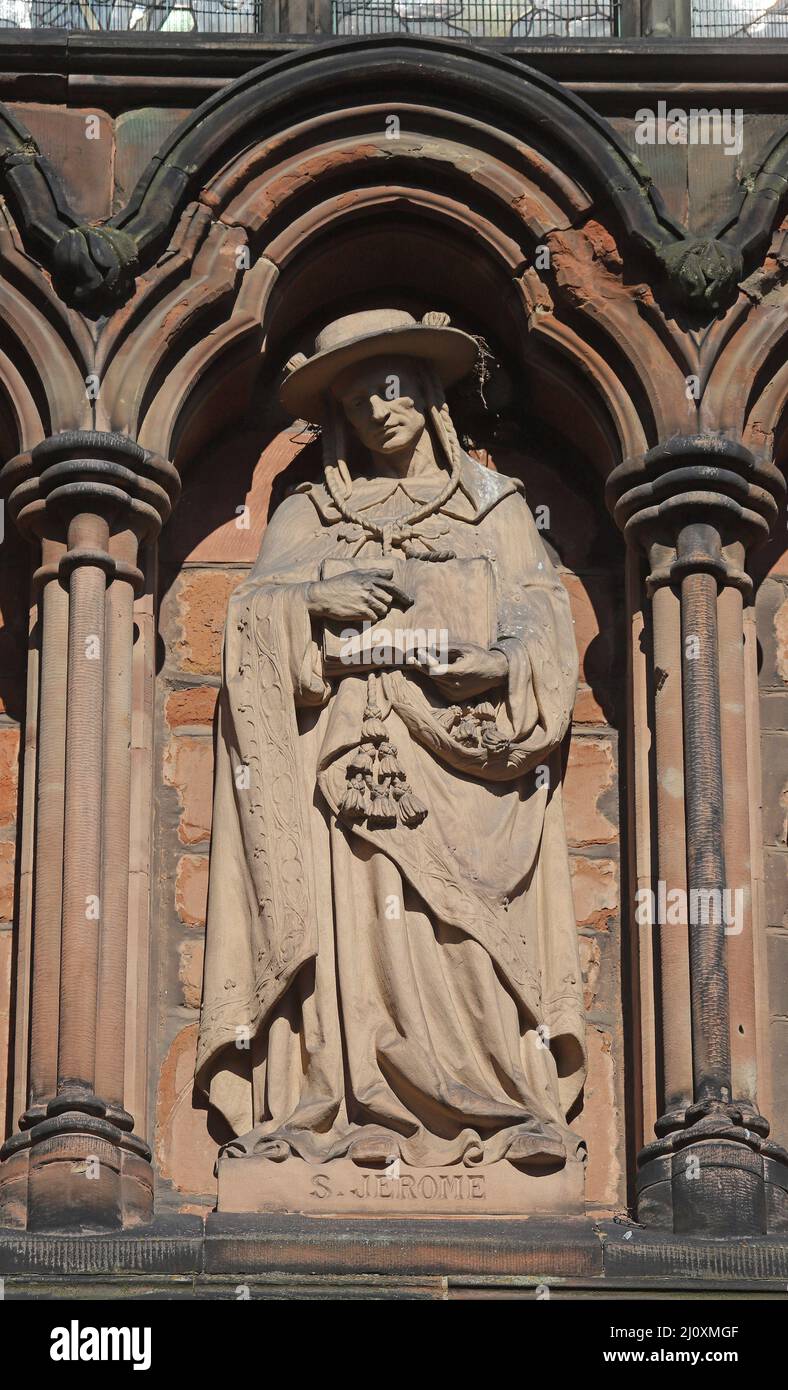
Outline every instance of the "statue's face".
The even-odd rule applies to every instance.
[[[373,454],[395,456],[413,449],[424,431],[426,422],[423,394],[416,368],[408,358],[371,358],[365,363],[348,369],[337,378],[332,387],[333,394],[339,401],[350,424],[361,441]]]

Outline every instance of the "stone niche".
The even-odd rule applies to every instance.
[[[319,315],[305,312],[316,285],[329,283],[336,259],[355,266],[356,291],[326,308],[324,320],[380,302],[374,271],[385,264],[402,277],[397,303],[418,314],[433,306],[445,307],[460,330],[482,335],[490,355],[483,396],[468,382],[450,391],[449,403],[461,442],[473,460],[496,476],[517,478],[567,600],[579,657],[579,676],[571,723],[559,753],[587,1056],[586,1079],[566,1119],[576,1144],[567,1163],[424,1166],[391,1159],[275,1162],[266,1156],[220,1157],[233,1131],[192,1082],[198,1036],[211,834],[215,706],[221,683],[222,638],[231,597],[250,574],[271,516],[288,491],[321,477],[321,446],[277,404],[274,373],[255,384],[242,417],[223,428],[193,429],[179,506],[159,547],[161,664],[156,678],[157,804],[155,935],[162,944],[154,1001],[165,1052],[152,1062],[151,1081],[156,1098],[156,1149],[162,1194],[180,1210],[218,1201],[218,1211],[385,1216],[610,1213],[626,1205],[627,1106],[622,1009],[621,893],[627,870],[622,863],[619,767],[626,719],[623,547],[603,503],[597,478],[605,441],[578,385],[573,412],[565,409],[566,392],[573,392],[572,374],[547,358],[530,362],[524,379],[508,318],[491,323],[485,290],[490,271],[482,260],[466,274],[464,252],[413,226],[404,252],[402,238],[374,229],[319,252],[282,295],[278,312],[291,323],[301,314],[301,329],[281,334],[281,352],[288,356],[319,329]],[[467,302],[456,302],[460,282]]]

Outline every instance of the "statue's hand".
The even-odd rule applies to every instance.
[[[422,651],[408,663],[416,666],[431,678],[442,694],[451,699],[463,699],[472,697],[504,683],[508,674],[508,665],[505,655],[501,651],[487,649],[474,643],[466,642],[452,642],[449,647],[446,662],[435,664],[435,658]]]
[[[392,582],[393,569],[389,566],[366,571],[350,571],[334,578],[311,583],[307,590],[307,605],[312,616],[337,620],[379,619],[385,615],[396,601],[403,607],[411,603],[411,599]]]

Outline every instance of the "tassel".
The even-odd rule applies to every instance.
[[[382,720],[380,708],[377,703],[375,678],[374,673],[370,673],[367,682],[367,700],[364,712],[364,721],[362,725],[362,738],[376,744],[384,741],[387,737],[387,730]]]
[[[379,770],[383,777],[403,778],[404,774],[397,760],[397,750],[389,741],[381,743],[378,748]]]
[[[462,718],[460,707],[455,705],[443,710],[437,712],[436,717],[440,724],[449,731]]]
[[[482,732],[482,743],[489,753],[498,755],[507,753],[510,747],[510,739],[493,723],[487,723]]]
[[[372,803],[368,815],[368,821],[370,825],[384,825],[397,820],[397,807],[394,798],[386,791],[379,791],[372,789]]]
[[[405,774],[397,759],[397,749],[389,740],[377,701],[374,673],[370,673],[362,733],[362,741],[349,760],[346,768],[347,786],[339,808],[340,815],[351,821],[366,819],[369,827],[381,828],[396,825],[398,820],[406,826],[416,826],[427,816],[427,809],[413,794],[405,779]],[[451,724],[461,715],[460,708],[455,706],[451,716]],[[381,781],[375,784],[373,777],[376,762]]]
[[[347,787],[339,809],[341,814],[349,819],[363,819],[368,813],[368,808],[365,784],[361,776],[355,776]]]
[[[495,707],[488,701],[483,701],[476,706],[475,711],[476,717],[482,721],[494,721],[496,716]]]
[[[364,775],[372,772],[374,766],[375,756],[375,750],[374,745],[366,746],[362,745],[355,752],[347,765],[348,773]]]
[[[476,746],[478,743],[478,726],[475,720],[467,716],[460,721],[458,728],[455,730],[455,736],[458,741]]]
[[[413,793],[406,784],[397,797],[397,807],[400,821],[407,827],[414,827],[419,825],[426,817],[428,813],[427,809],[421,801]]]
[[[387,731],[379,716],[379,711],[370,709],[368,706],[365,712],[365,717],[362,726],[362,737],[367,740],[377,744],[386,739]]]

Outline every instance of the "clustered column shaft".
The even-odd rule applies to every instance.
[[[20,1131],[5,1144],[0,1165],[0,1207],[4,1219],[34,1229],[113,1229],[149,1219],[153,1207],[149,1149],[137,1136],[124,1100],[134,600],[144,580],[136,562],[140,543],[156,535],[179,490],[175,470],[123,436],[80,431],[57,435],[3,470],[12,513],[23,531],[42,543],[42,562],[35,579],[40,592],[40,687],[35,839],[35,880],[27,1110],[20,1119]]]
[[[752,587],[743,565],[747,546],[769,534],[784,484],[779,471],[727,437],[699,435],[674,438],[639,460],[626,460],[610,478],[610,502],[625,536],[642,545],[651,564],[646,586],[651,597],[656,758],[657,872],[662,900],[678,892],[687,902],[683,922],[669,915],[655,924],[659,944],[663,1111],[656,1123],[657,1140],[643,1148],[638,1160],[638,1214],[643,1222],[689,1233],[750,1234],[783,1228],[788,1220],[788,1154],[768,1140],[769,1124],[756,1110],[754,952],[750,878],[742,598]]]

